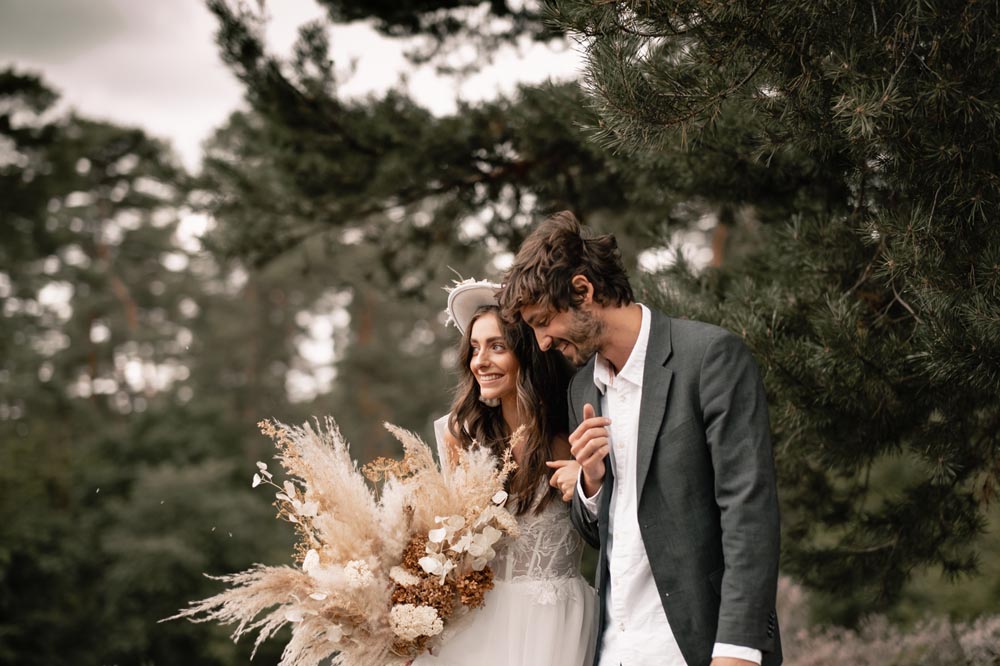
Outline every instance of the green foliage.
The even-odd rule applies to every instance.
[[[478,0],[407,0],[401,3],[388,0],[366,1],[350,0],[318,0],[326,8],[331,20],[336,23],[370,20],[379,32],[394,37],[420,38],[424,43],[409,54],[411,59],[417,62],[432,60],[443,62],[444,56],[453,54],[458,46],[476,46],[477,56],[473,68],[490,58],[490,52],[505,43],[515,43],[522,35],[537,40],[548,40],[559,35],[552,26],[542,21],[542,7],[534,0],[521,1],[495,0],[485,3]]]
[[[618,233],[624,245],[638,250],[654,241],[653,230],[670,224],[664,215],[670,193],[663,186],[683,173],[683,162],[651,163],[641,170],[592,144],[577,129],[592,119],[577,88],[569,85],[522,88],[515,97],[463,108],[453,116],[435,117],[398,92],[360,100],[340,99],[323,31],[312,25],[304,27],[292,58],[287,62],[267,54],[255,17],[212,3],[220,22],[219,40],[225,59],[245,84],[250,110],[233,115],[208,144],[197,203],[217,224],[206,239],[213,251],[250,268],[250,281],[273,274],[298,273],[300,285],[313,284],[349,296],[350,332],[337,363],[337,383],[324,410],[336,414],[349,440],[379,449],[396,446],[377,425],[385,418],[409,427],[426,428],[431,415],[445,411],[450,375],[441,375],[442,355],[455,341],[436,316],[444,304],[441,288],[457,276],[497,277],[494,256],[518,247],[537,213],[570,207],[591,223]],[[319,292],[304,288],[299,302],[310,303]],[[428,388],[414,395],[414,385]]]
[[[263,265],[310,239],[320,239],[334,256],[363,254],[362,279],[413,296],[435,281],[440,256],[474,259],[469,242],[501,250],[518,246],[532,213],[571,207],[593,226],[617,233],[628,256],[661,244],[671,230],[714,215],[733,236],[721,271],[696,280],[682,271],[651,281],[647,297],[673,311],[721,323],[744,334],[766,371],[783,483],[787,569],[817,588],[858,590],[848,622],[862,609],[886,608],[898,597],[911,572],[932,563],[954,572],[972,571],[972,551],[995,480],[996,412],[988,397],[997,393],[993,259],[997,247],[988,226],[961,223],[962,198],[976,188],[989,198],[995,184],[982,167],[991,149],[973,140],[976,117],[947,130],[980,167],[948,171],[949,179],[930,188],[926,176],[938,167],[906,158],[940,129],[940,112],[889,94],[877,113],[897,113],[895,120],[869,126],[838,119],[836,108],[864,82],[917,89],[935,78],[927,68],[973,67],[966,51],[913,55],[925,46],[911,31],[942,41],[940,20],[950,17],[975,34],[977,48],[993,48],[980,20],[947,9],[930,16],[916,8],[841,8],[828,16],[804,2],[779,7],[706,4],[557,3],[551,15],[587,40],[589,99],[570,86],[523,87],[515,98],[464,109],[454,117],[434,118],[397,93],[360,102],[340,101],[326,60],[282,62],[266,54],[250,17],[218,9],[222,50],[246,84],[252,113],[236,116],[219,136],[206,172],[217,197],[207,208],[222,222],[214,238],[221,250]],[[308,28],[296,53],[326,54],[322,33]],[[908,473],[875,485],[880,470],[904,453]],[[597,144],[578,132],[580,125],[594,128]],[[463,236],[473,218],[477,235]]]
[[[454,116],[436,117],[399,92],[357,101],[339,98],[323,32],[310,25],[302,31],[296,57],[286,63],[266,53],[255,17],[212,3],[220,22],[219,40],[225,59],[245,84],[251,111],[234,115],[209,145],[204,173],[205,209],[221,221],[211,240],[218,251],[261,266],[309,239],[321,238],[331,250],[371,246],[374,252],[365,268],[364,280],[383,270],[389,284],[412,295],[430,280],[428,273],[438,256],[459,264],[485,247],[493,252],[519,247],[535,214],[569,207],[593,225],[618,232],[625,242],[651,243],[670,222],[687,222],[684,214],[673,215],[673,182],[687,177],[688,158],[639,162],[602,150],[579,132],[579,127],[596,121],[576,85],[523,86],[514,97],[461,108]]]
[[[522,35],[547,38],[564,30],[583,39],[590,60],[584,84],[523,87],[514,95],[437,118],[398,91],[357,101],[341,98],[323,22],[307,25],[287,62],[267,53],[256,16],[216,0],[221,55],[244,84],[248,103],[210,141],[200,177],[185,175],[167,148],[138,130],[50,111],[58,96],[36,76],[0,70],[0,645],[0,663],[244,663],[251,648],[232,645],[222,627],[155,621],[219,589],[204,576],[289,560],[291,535],[247,477],[273,450],[253,425],[266,416],[297,423],[312,415],[333,414],[360,460],[397,451],[381,420],[429,434],[430,420],[447,409],[455,333],[442,325],[443,285],[457,276],[493,277],[539,215],[568,207],[598,230],[616,232],[629,264],[679,230],[715,219],[718,268],[696,275],[681,261],[670,271],[640,280],[640,298],[676,314],[717,322],[743,334],[761,365],[769,391],[783,502],[784,569],[814,588],[814,617],[851,624],[873,609],[912,624],[929,608],[969,619],[996,604],[996,543],[1000,366],[1000,244],[997,237],[997,7],[978,2],[549,2],[553,28],[542,27],[535,4],[424,2],[385,5],[323,1],[334,20],[372,18],[385,34],[422,37],[415,59],[440,58],[472,38],[482,52]],[[319,369],[302,354],[314,332],[332,330],[332,353]],[[198,242],[178,232],[181,217],[204,213],[214,225]],[[261,648],[259,663],[276,663],[281,639]],[[862,636],[898,636],[879,627]],[[984,578],[960,578],[979,566]]]
[[[988,510],[985,534],[979,544],[977,561],[979,573],[977,577],[957,578],[938,568],[932,568],[916,573],[912,581],[906,588],[901,603],[890,612],[892,619],[910,623],[923,619],[932,614],[947,615],[955,620],[970,621],[996,607],[996,601],[1000,596],[1000,505],[994,503]]]
[[[897,601],[912,573],[931,565],[953,574],[975,572],[975,551],[998,481],[1000,365],[1000,235],[995,224],[1000,189],[995,173],[1000,111],[996,61],[1000,20],[995,4],[975,2],[622,2],[592,3],[560,0],[550,3],[551,16],[586,42],[588,62],[585,80],[598,121],[590,125],[602,143],[655,161],[684,152],[721,154],[716,170],[732,184],[707,190],[699,177],[678,185],[723,211],[735,211],[749,244],[720,270],[696,279],[681,267],[649,286],[668,310],[720,323],[743,334],[763,368],[770,398],[783,505],[784,569],[813,586],[851,600],[836,619],[848,621]],[[754,183],[748,162],[771,170],[784,191]]]
[[[255,454],[244,443],[254,426],[227,396],[219,399],[218,379],[193,371],[221,345],[201,323],[222,290],[209,269],[187,270],[208,258],[193,255],[174,239],[187,179],[165,147],[137,130],[70,116],[57,117],[48,109],[57,97],[36,78],[8,70],[2,73],[0,129],[7,143],[0,173],[0,228],[4,233],[0,269],[0,351],[0,662],[21,664],[104,663],[182,663],[232,664],[249,650],[231,645],[223,629],[155,622],[216,588],[201,573],[223,574],[259,561],[286,559],[291,535],[273,520],[267,498],[248,489]],[[243,348],[255,332],[244,328]],[[284,403],[261,400],[272,410]],[[271,651],[260,658],[278,660]]]
[[[779,582],[778,593],[779,622],[782,628],[782,646],[788,666],[831,666],[842,664],[905,666],[913,663],[923,666],[939,666],[994,665],[1000,662],[1000,615],[986,614],[972,621],[955,620],[940,616],[921,616],[906,624],[891,622],[886,616],[871,616],[856,630],[839,627],[819,627],[808,624],[810,595],[802,588],[783,577]]]

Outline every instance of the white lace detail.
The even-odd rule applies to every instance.
[[[539,604],[550,605],[566,599],[570,587],[579,576],[579,569],[583,548],[583,540],[573,527],[569,518],[569,505],[553,497],[540,513],[529,512],[517,517],[521,535],[499,552],[493,564],[496,580],[529,585],[534,600]],[[540,484],[538,503],[548,486]]]
[[[583,540],[572,525],[569,517],[570,505],[553,497],[541,512],[536,514],[534,509],[548,490],[547,479],[541,479],[532,509],[517,518],[521,536],[502,547],[491,566],[497,580],[526,586],[534,602],[543,605],[553,605],[571,596],[580,577],[579,571],[583,548]],[[440,457],[445,458],[444,432],[447,426],[447,415],[434,422]],[[513,514],[517,507],[508,507]]]

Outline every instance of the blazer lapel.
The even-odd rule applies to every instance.
[[[637,449],[637,501],[641,500],[646,478],[648,474],[657,437],[665,415],[670,386],[673,372],[664,366],[672,353],[670,330],[670,318],[656,311],[650,310],[652,318],[644,368],[642,395],[640,406]]]
[[[601,416],[601,404],[599,391],[593,379],[594,375],[595,357],[592,357],[585,365],[576,372],[571,385],[569,398],[579,418],[583,421],[583,405],[589,403],[594,407],[596,415]]]

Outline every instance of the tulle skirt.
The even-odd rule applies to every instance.
[[[431,654],[420,655],[414,662],[414,666],[591,666],[594,652],[597,604],[595,591],[581,576],[554,580],[540,580],[496,581],[494,588],[487,593],[484,607],[472,611],[445,630],[444,643]]]

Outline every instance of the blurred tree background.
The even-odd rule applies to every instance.
[[[770,398],[783,506],[784,571],[810,588],[814,621],[854,626],[875,611],[905,624],[931,614],[970,620],[1000,605],[1000,516],[995,499],[1000,472],[1000,233],[997,229],[1000,18],[995,4],[976,2],[588,2],[322,1],[329,19],[305,25],[290,58],[267,52],[259,6],[212,0],[221,56],[245,86],[246,102],[208,141],[200,173],[186,174],[169,147],[140,131],[52,111],[58,95],[37,76],[10,68],[0,73],[0,663],[236,664],[247,660],[249,645],[232,646],[223,627],[155,622],[219,587],[203,577],[289,559],[291,534],[248,478],[272,449],[254,423],[270,416],[290,423],[329,413],[336,418],[359,460],[398,452],[380,424],[387,420],[425,434],[448,405],[455,332],[442,326],[443,286],[460,276],[497,277],[533,223],[552,210],[571,208],[592,228],[616,233],[643,300],[673,313],[722,324],[744,335],[763,369]],[[400,91],[360,99],[343,96],[329,41],[329,23],[368,20],[386,35],[412,40],[411,59],[451,72],[481,67],[500,44],[577,39],[588,63],[580,81],[521,87],[516,93],[436,117]],[[258,653],[257,663],[278,662],[280,636]]]

